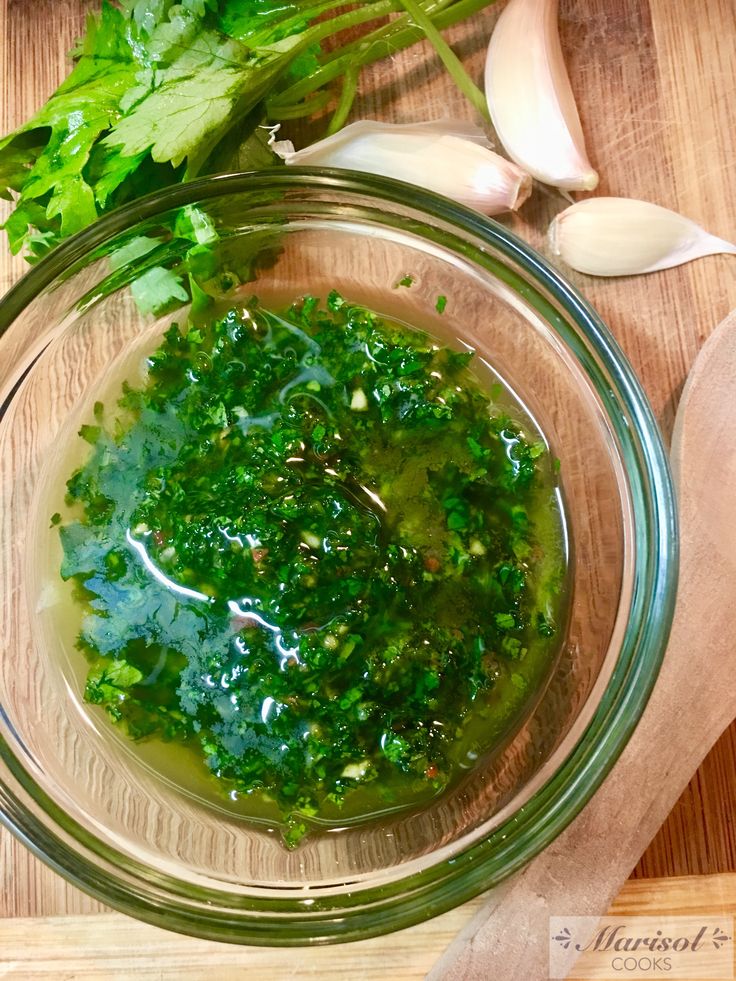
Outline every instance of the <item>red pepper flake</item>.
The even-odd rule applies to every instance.
[[[441,567],[441,563],[436,557],[432,555],[427,555],[424,560],[424,566],[425,570],[431,573],[435,573],[439,571]]]
[[[267,627],[263,625],[260,621],[247,616],[241,616],[235,615],[230,620],[230,625],[231,629],[239,633],[251,634],[252,635],[257,632],[266,631]]]
[[[425,775],[428,779],[432,780],[436,778],[440,774],[437,765],[433,763],[427,767],[425,771]]]
[[[164,546],[166,542],[166,538],[162,531],[157,530],[153,532],[152,537],[155,544],[159,549]]]
[[[269,552],[269,548],[254,547],[250,549],[252,558],[255,564],[259,564],[265,559]]]

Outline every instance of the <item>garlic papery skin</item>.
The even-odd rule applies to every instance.
[[[296,152],[289,141],[272,143],[272,149],[289,165],[323,166],[361,171],[405,181],[442,194],[488,215],[494,215],[519,208],[531,193],[532,179],[515,164],[493,152],[483,132],[471,124],[438,122],[400,125],[364,120],[350,124],[336,134]]]
[[[592,190],[598,185],[598,175],[589,162],[578,112],[565,65],[558,30],[558,0],[510,0],[497,21],[489,43],[485,72],[485,88],[490,116],[499,139],[510,158],[537,180],[564,190]]]
[[[600,197],[580,201],[556,216],[549,228],[549,242],[552,252],[572,268],[591,275],[609,277],[648,273],[676,266],[706,255],[725,253],[736,254],[736,245],[711,235],[694,222],[671,210],[642,200],[612,197]]]

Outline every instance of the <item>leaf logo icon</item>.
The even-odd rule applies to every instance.
[[[713,935],[711,939],[713,944],[716,949],[720,949],[725,943],[732,939],[729,935],[726,935],[719,927],[713,927]]]
[[[559,934],[552,938],[557,942],[565,949],[569,947],[572,941],[572,936],[568,927],[564,927]]]

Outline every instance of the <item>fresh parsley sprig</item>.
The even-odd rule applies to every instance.
[[[148,192],[203,174],[232,169],[258,169],[278,162],[268,148],[264,127],[278,120],[307,116],[337,100],[331,132],[344,124],[356,93],[360,68],[427,35],[436,44],[438,31],[489,5],[494,0],[415,0],[408,6],[401,0],[367,0],[352,4],[330,0],[179,0],[122,0],[119,6],[104,0],[99,17],[89,17],[86,35],[73,54],[77,63],[69,76],[33,118],[0,141],[0,195],[16,205],[5,225],[13,253],[24,250],[31,261],[106,212]],[[452,75],[469,91],[456,64]]]

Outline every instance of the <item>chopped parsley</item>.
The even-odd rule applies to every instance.
[[[148,360],[148,376],[141,388],[125,387],[116,407],[95,406],[95,424],[81,427],[92,453],[67,482],[66,514],[59,527],[63,549],[62,577],[73,582],[80,612],[79,646],[90,662],[84,698],[103,709],[133,739],[175,740],[191,746],[225,794],[258,795],[277,808],[287,845],[295,846],[316,818],[351,809],[351,795],[360,788],[361,813],[425,800],[458,779],[472,749],[475,758],[490,750],[548,667],[557,646],[561,553],[539,531],[558,520],[543,475],[551,470],[544,443],[528,439],[508,414],[492,404],[468,366],[472,352],[456,352],[332,293],[324,303],[307,296],[279,313],[262,308],[255,299],[207,323],[170,328]]]

